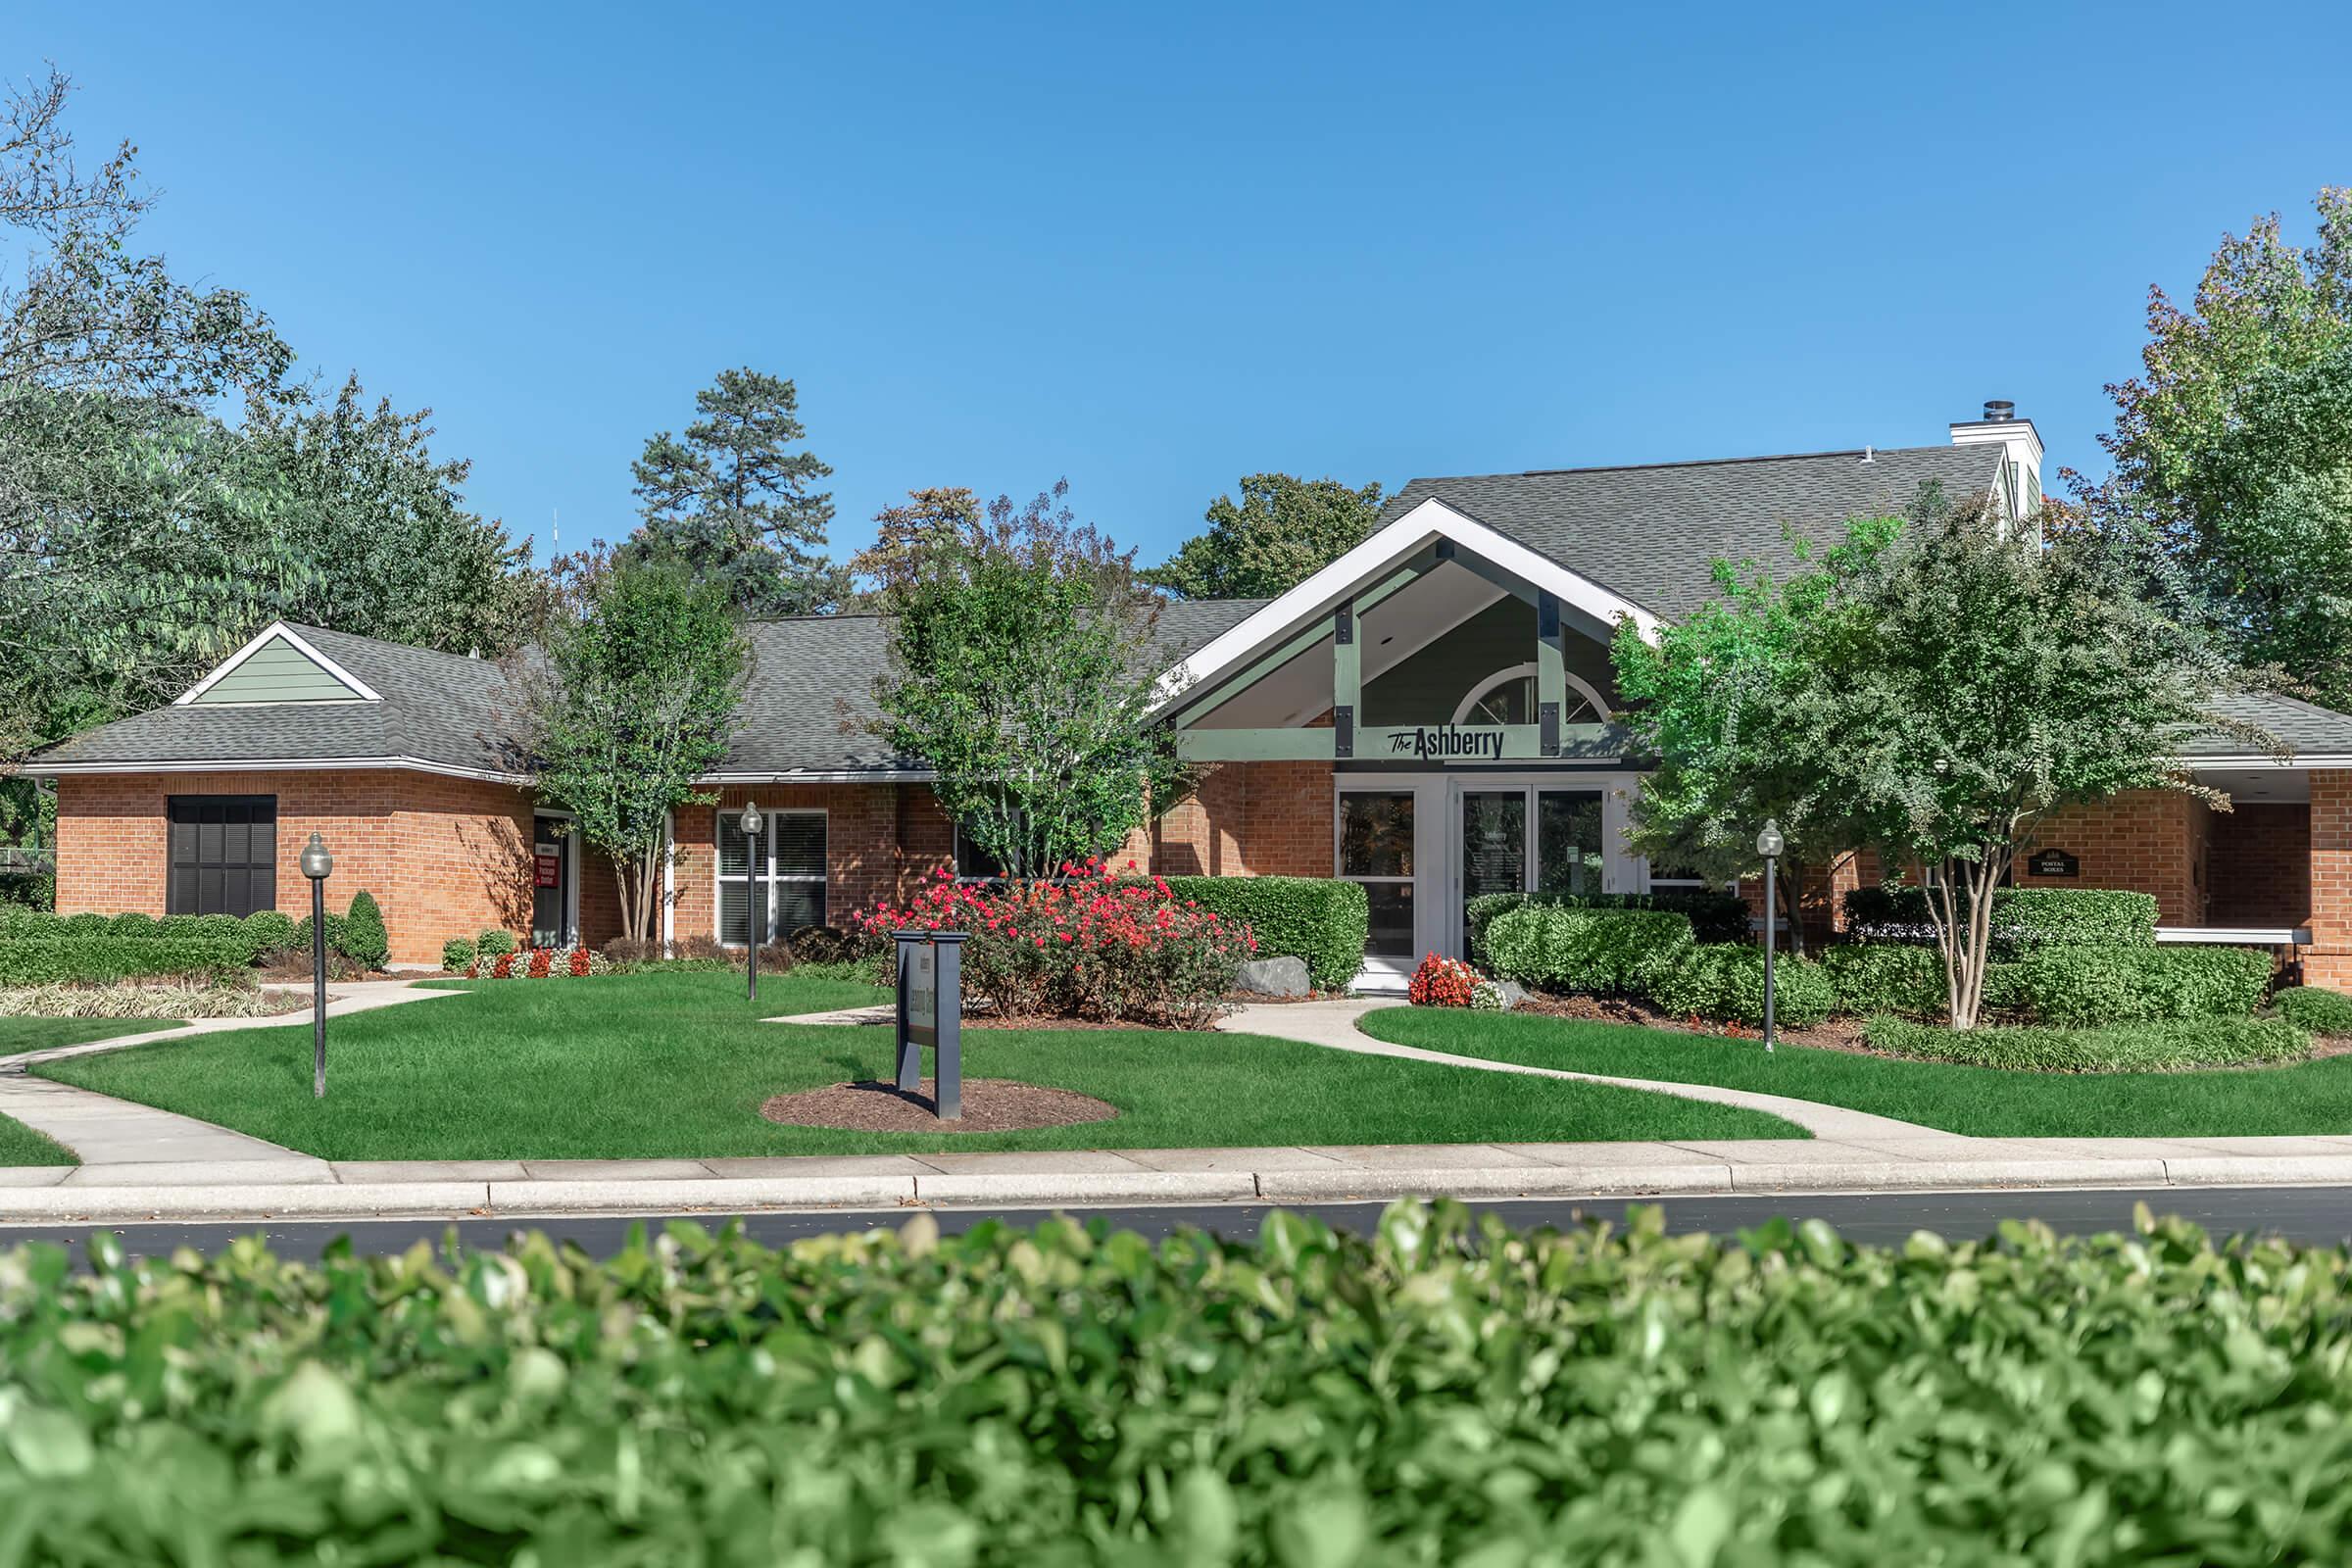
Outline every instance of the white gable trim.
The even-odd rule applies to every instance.
[[[1423,545],[1440,537],[1543,589],[1605,624],[1630,618],[1644,639],[1654,640],[1663,621],[1653,612],[1432,498],[1421,503],[1286,593],[1251,613],[1160,676],[1155,703],[1163,707],[1198,685],[1226,673],[1256,654],[1262,646],[1331,609],[1356,587],[1408,559]]]
[[[310,643],[282,621],[273,621],[194,686],[175,700],[173,706],[185,706],[195,701],[233,671],[272,639],[282,639],[325,672],[354,692],[360,701],[381,702],[381,696],[367,684]]]

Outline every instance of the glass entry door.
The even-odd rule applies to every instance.
[[[569,822],[555,818],[535,817],[532,852],[533,911],[531,941],[534,947],[567,947],[573,940],[570,918],[572,840]]]
[[[1528,886],[1528,792],[1524,789],[1464,791],[1461,796],[1460,896],[1465,910],[1470,900],[1489,894],[1525,891]]]
[[[1599,894],[1605,890],[1604,793],[1598,788],[1556,788],[1528,784],[1505,786],[1465,786],[1459,789],[1459,831],[1455,858],[1458,906],[1457,952],[1466,953],[1468,901],[1490,894],[1526,892],[1564,895]]]

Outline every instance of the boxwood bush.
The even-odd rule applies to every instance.
[[[1306,962],[1311,983],[1319,990],[1341,991],[1361,971],[1368,935],[1368,902],[1362,885],[1338,879],[1283,876],[1242,877],[1177,876],[1165,878],[1176,899],[1194,901],[1227,921],[1247,921],[1257,943],[1257,956],[1298,956]]]
[[[2280,1017],[2315,1034],[2337,1036],[2352,1035],[2352,997],[2332,990],[2311,987],[2282,988],[2271,999]]]
[[[2043,948],[2016,964],[2025,1004],[2039,1022],[2074,1026],[2163,1019],[2251,1015],[2262,1003],[2275,968],[2270,954],[2243,948],[2193,946],[2137,947],[2080,946]]]
[[[1690,921],[1694,939],[1700,943],[1744,942],[1752,939],[1750,916],[1744,902],[1736,896],[1716,890],[1675,889],[1652,894],[1603,894],[1582,895],[1508,893],[1482,895],[1465,902],[1465,930],[1474,962],[1486,962],[1483,941],[1487,925],[1498,914],[1533,904],[1571,908],[1653,910],[1682,913]]]
[[[2002,888],[1993,894],[1993,956],[2007,957],[2055,946],[2153,946],[2158,905],[2154,896],[2119,889]],[[1916,886],[1892,883],[1850,890],[1844,900],[1848,932],[1854,941],[1934,944],[1934,929],[1926,891]]]
[[[2079,1072],[2171,1070],[2193,1067],[2246,1065],[2300,1059],[2309,1054],[2310,1036],[2287,1020],[2239,1017],[2200,1017],[2073,1028],[2036,1025],[1991,1026],[1965,1031],[1890,1017],[1870,1019],[1864,1034],[1872,1048],[1914,1058],[2004,1069]]]
[[[372,895],[363,889],[354,894],[342,923],[339,952],[368,969],[381,969],[389,958],[388,932],[379,906]]]
[[[105,984],[133,979],[198,976],[223,978],[251,967],[252,952],[242,939],[128,937],[75,934],[0,941],[0,985]]]
[[[94,1234],[86,1273],[50,1244],[0,1253],[0,1505],[14,1556],[26,1562],[1005,1565],[1646,1564],[1864,1568],[1941,1561],[2336,1563],[2352,1531],[2352,1429],[2341,1418],[2352,1348],[2352,1263],[2344,1252],[2140,1219],[2141,1235],[2064,1241],[2022,1221],[1984,1242],[1852,1246],[1820,1221],[1769,1221],[1735,1238],[1667,1235],[1654,1208],[1623,1227],[1522,1234],[1456,1206],[1396,1205],[1362,1239],[1278,1212],[1249,1244],[1185,1231],[1158,1243],[1061,1218],[940,1238],[932,1222],[771,1250],[682,1222],[601,1262],[534,1235],[498,1251],[285,1261],[253,1240],[219,1253],[129,1261],[111,1233]]]
[[[1486,932],[1490,966],[1495,975],[1543,990],[1583,993],[1645,993],[1652,973],[1679,963],[1694,949],[1689,918],[1670,911],[1573,908],[1539,901],[1504,910],[1490,919]]]
[[[1646,996],[1660,1010],[1670,1015],[1761,1025],[1763,1013],[1764,949],[1720,944],[1697,946],[1650,973]],[[1820,962],[1782,953],[1774,966],[1776,1022],[1790,1027],[1809,1027],[1827,1019],[1835,1008],[1835,982]]]

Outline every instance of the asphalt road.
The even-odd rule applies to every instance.
[[[1956,1241],[1984,1237],[2005,1218],[2039,1219],[2062,1233],[2086,1235],[2131,1228],[2134,1204],[2144,1201],[2158,1215],[2180,1215],[2219,1235],[2256,1230],[2309,1243],[2339,1244],[2352,1237],[2352,1188],[2166,1189],[2140,1191],[2063,1191],[1817,1196],[1701,1197],[1657,1200],[1672,1230],[1728,1233],[1779,1216],[1824,1218],[1854,1241],[1890,1244],[1924,1228]],[[582,1216],[527,1223],[509,1219],[404,1219],[379,1221],[163,1223],[112,1227],[135,1254],[160,1255],[184,1245],[210,1252],[240,1237],[262,1234],[281,1255],[314,1258],[336,1237],[348,1235],[365,1253],[394,1253],[424,1240],[438,1244],[453,1228],[466,1247],[495,1247],[516,1231],[541,1229],[603,1256],[620,1249],[633,1225],[660,1226],[662,1219]],[[1084,1214],[1155,1238],[1189,1225],[1242,1240],[1253,1236],[1274,1204],[1191,1204],[1091,1208]],[[746,1219],[750,1235],[771,1246],[809,1236],[903,1224],[908,1209],[762,1213]],[[1629,1203],[1623,1200],[1477,1202],[1524,1227],[1564,1226],[1597,1216],[1620,1221]],[[990,1219],[1032,1224],[1045,1209],[940,1209],[932,1211],[944,1230],[956,1232]],[[1291,1206],[1341,1227],[1360,1230],[1374,1223],[1383,1204],[1366,1202]],[[0,1247],[29,1241],[77,1243],[95,1227],[0,1226]],[[714,1215],[681,1216],[711,1225]]]

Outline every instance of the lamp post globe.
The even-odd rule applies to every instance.
[[[750,1000],[757,1002],[759,953],[765,934],[764,905],[770,886],[762,877],[758,838],[765,825],[764,818],[756,804],[748,804],[741,814],[739,824],[746,841],[747,898],[747,989]]]
[[[318,831],[313,831],[300,855],[299,861],[303,874],[315,883],[321,882],[332,873],[333,859]]]
[[[1757,835],[1756,846],[1758,853],[1768,860],[1778,858],[1785,851],[1785,839],[1776,819],[1768,818]]]

